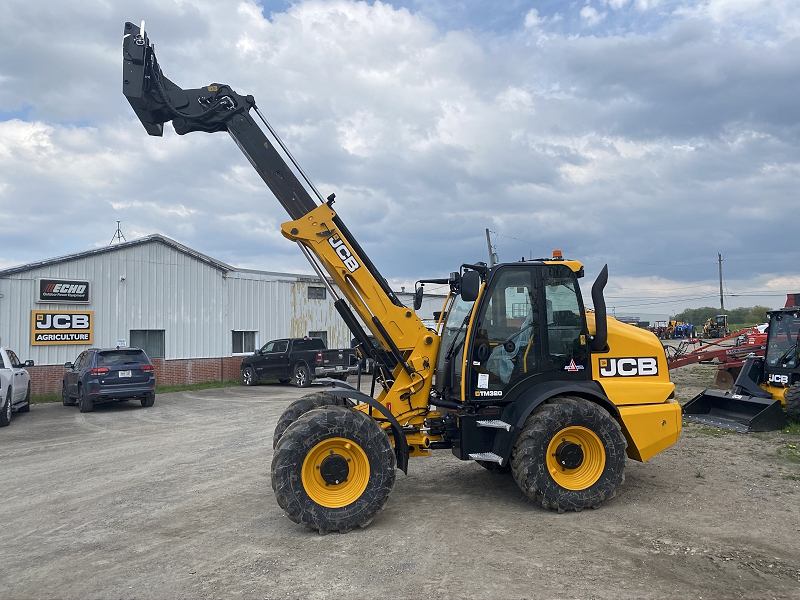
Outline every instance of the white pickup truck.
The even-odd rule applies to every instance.
[[[34,362],[29,360],[22,363],[14,352],[8,348],[0,347],[0,427],[9,425],[11,419],[12,411],[21,412],[28,412],[30,408],[30,377],[25,367],[34,366]]]

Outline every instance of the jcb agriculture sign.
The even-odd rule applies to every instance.
[[[31,345],[86,344],[90,346],[93,342],[93,311],[69,311],[31,310]]]

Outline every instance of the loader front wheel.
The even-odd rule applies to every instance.
[[[784,398],[785,402],[785,409],[788,416],[794,420],[800,422],[800,382],[793,384],[787,391]]]
[[[330,406],[308,411],[291,425],[280,439],[273,455],[271,479],[277,502],[291,520],[323,534],[333,531],[344,533],[356,527],[365,527],[380,513],[394,485],[396,466],[396,458],[388,436],[374,420],[364,413],[342,406]]]
[[[614,497],[617,487],[624,482],[625,449],[627,444],[619,425],[608,413],[595,404],[581,398],[557,397],[538,407],[527,419],[512,451],[511,465],[512,473],[518,485],[526,495],[546,508],[563,512],[569,510],[579,511],[585,508],[597,508],[603,501]]]
[[[339,405],[340,406],[353,406],[352,400],[344,398],[340,398],[326,392],[315,392],[317,393],[308,394],[293,402],[286,408],[278,420],[274,433],[273,440],[273,448],[276,448],[281,437],[289,426],[297,420],[302,415],[314,409],[329,406]]]

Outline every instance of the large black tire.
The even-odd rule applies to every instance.
[[[251,367],[247,367],[242,370],[242,380],[244,385],[248,386],[252,386],[257,385],[258,379],[253,368]]]
[[[787,391],[784,398],[785,402],[785,409],[788,416],[795,421],[800,422],[800,381],[791,386]]]
[[[74,406],[76,402],[67,392],[66,385],[62,383],[62,404],[65,406]]]
[[[30,410],[30,398],[31,396],[30,383],[28,383],[26,395],[25,400],[25,404],[16,411],[22,413],[28,413]]]
[[[92,412],[94,408],[93,400],[88,397],[84,390],[84,386],[79,386],[78,393],[78,404],[80,413]]]
[[[624,482],[625,451],[627,444],[619,425],[608,413],[595,404],[581,398],[557,397],[538,407],[528,418],[512,450],[511,469],[517,484],[530,499],[540,503],[545,508],[563,512],[569,510],[579,511],[587,507],[598,508],[602,501],[615,497],[617,487]]]
[[[12,410],[12,391],[10,383],[5,403],[2,408],[2,411],[0,411],[0,427],[4,427],[9,425],[11,420]]]
[[[273,448],[276,448],[279,440],[289,426],[296,421],[299,417],[312,410],[327,406],[345,406],[350,407],[354,405],[351,400],[334,396],[326,392],[317,392],[303,396],[290,404],[284,411],[278,420],[274,433],[273,442]]]
[[[142,407],[152,407],[154,404],[156,395],[154,392],[149,394],[144,398],[141,398],[140,401]]]
[[[280,440],[273,456],[271,482],[278,504],[292,521],[324,534],[334,530],[344,533],[356,527],[366,527],[381,511],[393,488],[396,474],[396,458],[388,435],[371,417],[355,409],[338,406],[332,406],[308,411],[288,428]]]
[[[303,363],[299,363],[294,366],[293,373],[293,381],[294,385],[301,388],[305,388],[311,386],[311,375],[308,366]]]

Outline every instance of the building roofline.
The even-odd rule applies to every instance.
[[[0,278],[41,268],[70,261],[129,248],[150,243],[159,243],[178,251],[225,273],[235,271],[235,267],[219,261],[179,243],[161,234],[152,234],[141,238],[94,249],[12,267],[0,270]]]

